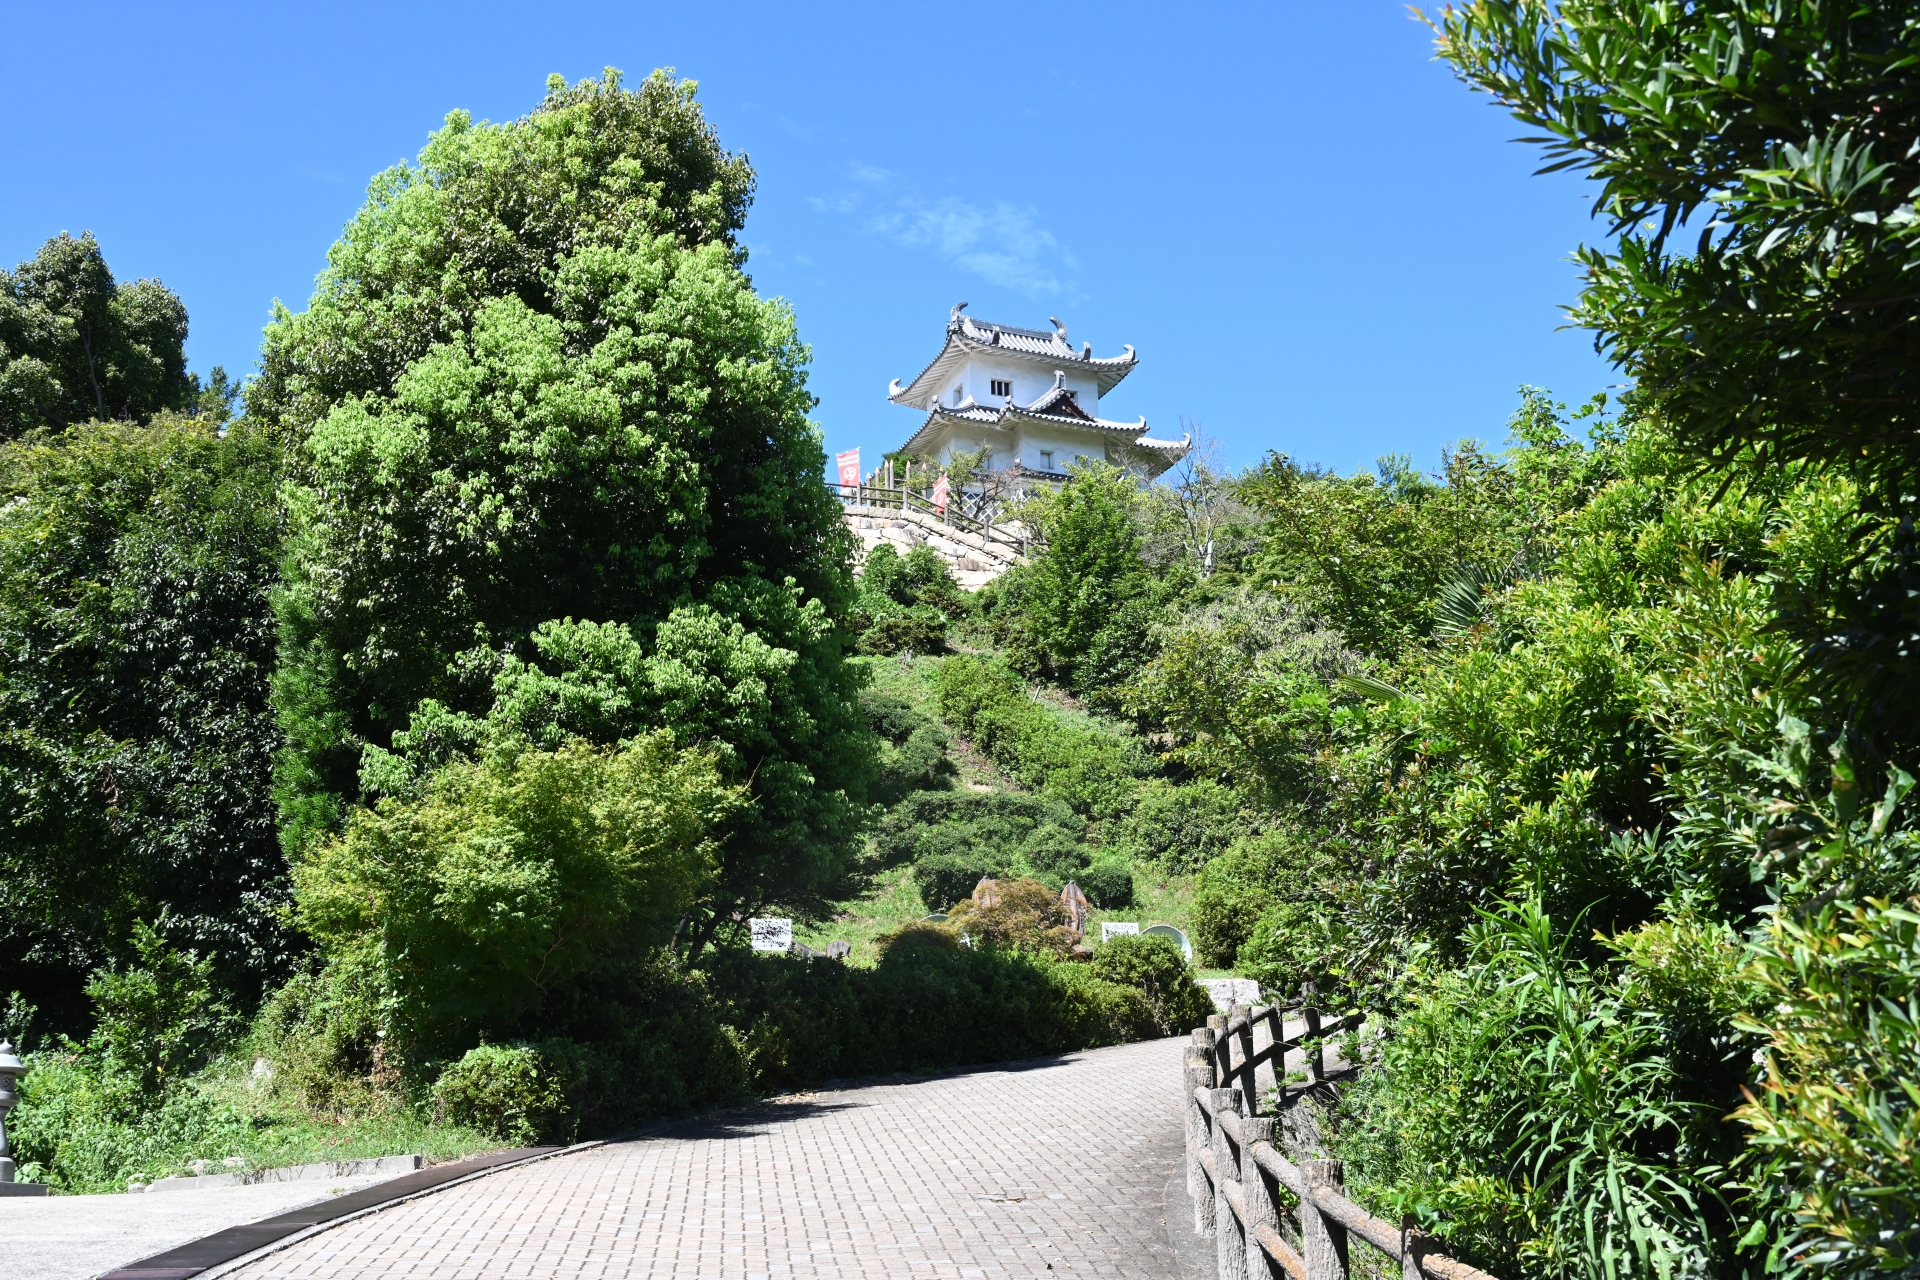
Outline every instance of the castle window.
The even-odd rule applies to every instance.
[[[1000,380],[996,379],[991,381],[991,394],[996,397],[1006,397],[1012,394],[1010,380]]]
[[[953,402],[956,407],[962,403],[963,399],[963,386],[957,386],[952,390]]]
[[[1039,452],[1042,469],[1049,472],[1053,471],[1053,452],[1049,450],[1043,450]]]

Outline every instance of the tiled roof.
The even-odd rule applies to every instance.
[[[941,369],[940,382],[944,382],[944,365],[952,363],[957,351],[991,351],[1055,368],[1076,366],[1092,374],[1103,397],[1127,375],[1138,361],[1132,346],[1123,346],[1124,355],[1112,357],[1094,357],[1089,343],[1076,350],[1068,343],[1066,327],[1056,319],[1054,331],[1043,331],[978,320],[962,314],[967,303],[962,302],[951,309],[946,342],[939,354],[902,388],[897,382],[889,395],[897,402],[911,403],[922,396],[921,382],[932,370]]]
[[[941,419],[1007,430],[1024,421],[1095,430],[1105,434],[1123,436],[1127,443],[1159,450],[1184,452],[1189,441],[1162,441],[1147,437],[1145,418],[1132,424],[1092,418],[1074,406],[1071,413],[1042,409],[1049,397],[1025,409],[1008,403],[1001,406],[981,405],[970,400],[958,407],[941,407],[930,411],[921,427],[903,447],[910,450],[920,443],[929,430]]]

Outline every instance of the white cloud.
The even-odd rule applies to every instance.
[[[871,190],[887,206],[866,218],[863,229],[907,246],[930,249],[963,270],[997,285],[1036,297],[1073,296],[1077,291],[1069,273],[1078,265],[1072,254],[1037,219],[1036,210],[1003,201],[984,207],[950,195],[930,202],[911,192],[901,192],[897,174],[874,166],[855,163],[847,172],[852,181]],[[806,199],[816,212],[846,215],[871,207],[859,190]]]
[[[1061,278],[1062,269],[1078,265],[1053,234],[1037,223],[1034,211],[1002,201],[987,209],[950,196],[928,206],[910,198],[901,202],[902,210],[870,220],[869,229],[911,246],[929,247],[964,270],[1000,286],[1010,288],[1036,298],[1071,293],[1072,283]]]

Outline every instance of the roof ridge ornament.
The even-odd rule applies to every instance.
[[[953,306],[950,310],[949,322],[950,326],[959,322],[961,314],[970,304],[966,301],[960,301]]]
[[[1055,381],[1053,389],[1056,392],[1064,389],[1065,372],[1061,370],[1054,370]]]
[[[1051,316],[1047,318],[1053,326],[1057,340],[1064,345],[1069,345],[1067,327],[1056,317]]]

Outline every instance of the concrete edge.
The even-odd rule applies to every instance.
[[[424,1168],[424,1157],[418,1153],[392,1156],[318,1162],[289,1166],[276,1166],[250,1171],[169,1177],[147,1184],[136,1194],[150,1194],[283,1183],[288,1182],[362,1177],[383,1174],[399,1175]]]
[[[575,1144],[562,1149],[479,1170],[460,1178],[395,1197],[322,1223],[317,1223],[246,1253],[198,1272],[193,1280],[214,1280],[337,1226],[363,1218],[403,1203],[418,1199],[501,1172],[607,1145],[610,1140],[604,1139]]]

